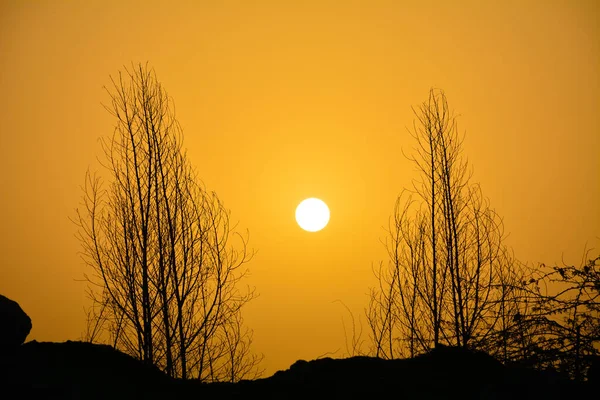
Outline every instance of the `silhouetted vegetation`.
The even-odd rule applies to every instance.
[[[509,350],[503,360],[541,369],[550,369],[558,371],[574,379],[580,380],[585,378],[591,365],[600,358],[600,350],[598,344],[600,340],[600,255],[591,256],[590,252],[586,251],[580,266],[568,265],[560,267],[541,264],[531,272],[528,280],[522,282],[519,312],[514,317],[514,323],[504,333]]]
[[[208,192],[200,182],[183,149],[183,132],[175,117],[173,103],[151,69],[139,64],[112,79],[113,87],[107,90],[112,102],[106,109],[117,119],[114,134],[102,140],[105,158],[103,165],[111,178],[107,187],[98,176],[87,173],[82,209],[76,212],[84,259],[93,272],[86,275],[93,304],[89,314],[87,340],[104,342],[147,363],[155,365],[171,377],[196,378],[202,381],[232,381],[255,376],[260,358],[250,353],[252,331],[244,327],[241,313],[242,307],[254,297],[254,290],[240,290],[239,283],[246,273],[245,265],[253,255],[247,248],[247,237],[234,231],[231,225],[229,212],[214,192]]]
[[[502,220],[491,207],[478,185],[471,182],[471,175],[466,159],[462,154],[463,137],[459,134],[455,115],[451,112],[443,91],[432,89],[426,102],[413,110],[416,117],[411,133],[416,142],[415,152],[407,157],[417,166],[420,176],[411,189],[405,189],[398,198],[390,222],[386,246],[390,260],[374,272],[380,285],[371,291],[367,315],[374,355],[388,359],[415,357],[443,344],[485,351],[505,363],[558,371],[577,380],[584,379],[593,360],[598,358],[598,341],[600,337],[600,284],[598,268],[599,257],[589,259],[587,251],[582,266],[528,268],[516,260],[505,244]]]
[[[387,248],[391,260],[388,266],[382,264],[377,274],[380,284],[379,288],[372,291],[368,315],[376,355],[386,358],[414,356],[440,344],[479,348],[484,347],[491,334],[501,327],[503,315],[502,304],[507,300],[506,281],[513,278],[515,263],[504,243],[502,221],[483,196],[479,185],[471,183],[467,161],[462,154],[462,138],[459,134],[456,118],[450,110],[444,92],[432,89],[428,100],[414,110],[417,120],[413,126],[412,134],[417,144],[414,156],[410,158],[418,168],[421,179],[414,183],[412,190],[405,190],[398,199],[390,224]]]

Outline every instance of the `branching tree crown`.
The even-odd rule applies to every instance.
[[[246,265],[253,253],[247,247],[247,236],[235,232],[230,220],[230,213],[214,192],[208,192],[200,182],[182,147],[183,135],[174,113],[173,103],[159,82],[154,71],[143,65],[138,65],[119,73],[108,92],[112,102],[106,108],[116,120],[115,133],[101,141],[105,157],[103,164],[111,179],[106,185],[98,175],[87,174],[82,207],[76,211],[83,257],[92,272],[86,276],[93,305],[88,315],[87,339],[91,341],[108,340],[114,347],[159,367],[172,377],[196,378],[206,381],[234,381],[254,375],[260,358],[249,353],[253,333],[243,326],[241,308],[254,297],[254,290],[238,285],[247,272]]]
[[[459,133],[455,116],[450,110],[443,91],[431,89],[428,100],[413,110],[416,117],[411,133],[416,143],[414,154],[408,158],[417,166],[420,177],[410,190],[405,190],[398,199],[390,223],[386,245],[390,260],[387,265],[381,264],[376,274],[380,286],[372,290],[370,303],[367,313],[376,355],[388,358],[419,354],[439,344],[484,348],[489,346],[492,335],[509,315],[502,315],[502,307],[512,296],[508,280],[516,279],[513,259],[503,242],[504,238],[502,221],[483,196],[479,185],[471,183],[467,161],[462,155],[462,137]]]

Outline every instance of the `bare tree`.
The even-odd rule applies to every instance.
[[[93,305],[88,314],[88,340],[108,340],[113,346],[146,362],[157,365],[170,376],[215,381],[224,380],[235,381],[252,373],[260,360],[248,352],[253,332],[242,328],[241,310],[254,296],[254,290],[238,287],[247,270],[245,266],[254,254],[247,247],[247,237],[236,232],[230,221],[230,213],[214,192],[210,193],[199,182],[182,146],[183,132],[175,117],[173,104],[153,71],[146,66],[138,65],[114,78],[109,93],[112,102],[107,109],[117,120],[113,135],[102,140],[105,158],[103,165],[112,179],[106,188],[99,176],[87,173],[82,208],[76,211],[83,257],[92,272],[86,276]]]
[[[465,347],[483,347],[497,329],[501,314],[498,309],[507,298],[506,287],[507,272],[512,270],[515,261],[505,246],[502,221],[483,196],[479,185],[471,183],[467,161],[462,155],[462,137],[458,132],[455,114],[451,113],[443,91],[431,89],[428,100],[413,110],[416,117],[411,134],[417,143],[414,155],[408,158],[417,166],[421,179],[414,182],[412,190],[405,190],[398,199],[390,223],[386,245],[389,256],[389,265],[381,264],[375,273],[380,286],[371,290],[371,298],[367,314],[376,355],[387,358],[413,356],[439,344],[447,344]]]

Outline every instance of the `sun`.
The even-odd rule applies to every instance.
[[[314,232],[322,230],[328,223],[330,218],[330,212],[328,206],[322,200],[315,198],[309,198],[304,200],[297,206],[295,215],[298,225],[303,229],[310,232]]]

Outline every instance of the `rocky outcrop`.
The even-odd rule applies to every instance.
[[[30,318],[22,309],[18,303],[0,294],[0,350],[5,350],[17,347],[23,344],[32,327],[32,323]]]

